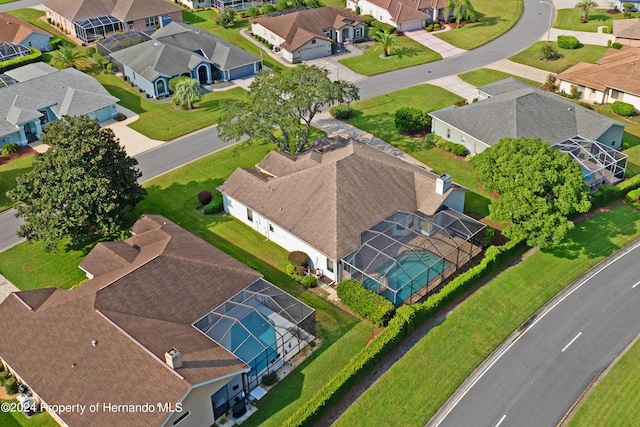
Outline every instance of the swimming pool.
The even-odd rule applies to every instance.
[[[593,177],[594,173],[588,169],[582,166],[580,166],[581,171],[583,175],[585,181]]]
[[[232,352],[243,361],[251,366],[252,370],[251,375],[255,376],[262,372],[268,366],[268,362],[276,358],[277,354],[276,332],[271,321],[266,320],[256,312],[251,312],[239,321],[245,328],[239,324],[234,324],[229,332],[231,341]],[[254,335],[250,335],[247,329]]]
[[[400,304],[418,290],[424,286],[444,270],[449,267],[450,263],[437,255],[425,250],[421,251],[411,251],[401,254],[396,260],[386,264],[377,273],[387,278],[387,288],[382,287],[380,294],[391,301],[396,305]],[[363,283],[366,288],[377,291],[379,284],[374,278],[367,277]]]

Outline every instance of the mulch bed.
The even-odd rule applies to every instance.
[[[26,147],[19,147],[17,152],[10,157],[6,156],[0,156],[0,165],[2,165],[8,163],[21,157],[32,155],[36,153],[36,151],[32,148],[28,146],[24,146]]]

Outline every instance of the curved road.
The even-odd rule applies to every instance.
[[[637,261],[640,256],[640,240],[610,259],[587,278],[562,294],[521,334],[496,355],[486,360],[481,366],[440,410],[427,426],[452,427],[468,426],[481,427],[513,426],[551,427],[556,426],[589,385],[640,332],[640,265]]]

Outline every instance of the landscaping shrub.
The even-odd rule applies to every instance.
[[[617,114],[619,115],[626,116],[631,116],[635,114],[635,109],[633,105],[631,104],[619,101],[615,101],[611,106],[612,111]]]
[[[248,17],[254,18],[258,16],[259,16],[260,12],[258,8],[254,7],[250,7],[250,8],[245,11],[247,12],[245,12]]]
[[[568,49],[576,49],[580,46],[580,42],[579,41],[576,37],[572,36],[568,36],[560,35],[557,40],[557,44],[559,48]]]
[[[262,13],[265,14],[275,12],[276,9],[275,8],[272,4],[266,4],[262,6]]]
[[[262,376],[262,382],[261,380],[262,385],[269,386],[274,385],[277,381],[277,376],[276,372],[271,372]]]
[[[309,262],[309,256],[305,253],[301,251],[293,251],[289,253],[288,258],[289,262],[296,267],[301,266],[305,267],[308,266]]]
[[[434,27],[433,24],[430,24],[425,27],[425,29],[428,33],[429,32],[433,31]]]
[[[496,231],[493,227],[487,226],[486,225],[485,232],[485,238],[483,246],[485,248],[489,247],[492,244],[495,237],[495,231]]]
[[[92,46],[87,48],[86,48],[85,52],[87,56],[91,56],[97,52],[96,48]]]
[[[559,55],[557,51],[554,46],[550,43],[545,43],[542,47],[539,52],[538,59],[541,60],[548,61],[557,59]]]
[[[346,104],[341,104],[336,106],[335,106],[330,109],[330,113],[334,118],[339,119],[349,119],[353,111],[351,106]]]
[[[611,44],[611,47],[615,49],[621,49],[623,45],[621,43],[615,42]]]
[[[213,196],[211,192],[205,190],[200,192],[197,194],[198,202],[199,200],[201,206],[205,206],[209,204],[212,200]]]
[[[640,188],[640,174],[638,174],[633,177],[628,179],[617,186],[618,190],[619,190],[625,193],[635,189]]]
[[[360,15],[361,11],[361,9],[358,5],[355,10],[355,13],[359,15]]]
[[[317,280],[315,276],[309,275],[305,275],[307,276],[304,276],[301,283],[306,288],[312,288],[316,286],[317,284]]]
[[[42,54],[39,50],[34,47],[31,47],[31,54],[20,57],[7,60],[0,63],[0,73],[19,67],[29,64],[41,61],[42,59]]]
[[[49,44],[52,50],[56,50],[60,48],[62,44],[66,44],[67,42],[61,38],[57,36],[55,36],[50,39]]]
[[[633,203],[640,199],[640,188],[629,191],[625,197],[625,198],[628,203]]]
[[[287,0],[277,0],[275,4],[275,9],[278,10],[278,11],[287,9],[289,6]]]
[[[434,22],[433,25],[433,29],[434,31],[439,30],[444,28],[444,26],[438,22]]]
[[[16,394],[18,391],[18,383],[16,379],[12,377],[6,380],[4,384],[6,392],[10,395]]]
[[[608,39],[610,40],[607,40],[607,46],[610,47],[611,47],[612,43],[612,40]]]
[[[395,125],[398,130],[408,132],[419,130],[430,124],[430,116],[424,112],[417,108],[411,107],[402,107],[395,111]]]
[[[99,64],[102,68],[106,68],[109,63],[110,65],[110,61],[98,53],[94,51],[92,55],[90,55],[95,62]]]
[[[388,24],[378,21],[374,19],[369,25],[380,30],[383,32],[394,32],[397,28],[392,25]]]
[[[386,325],[392,317],[395,310],[393,305],[390,301],[374,292],[367,289],[361,284],[354,280],[351,279],[340,282],[337,288],[337,295],[341,301],[356,313],[366,318],[378,327]]]
[[[18,151],[18,145],[15,143],[8,143],[4,145],[3,145],[1,151],[3,156],[4,155],[10,157]]]
[[[450,151],[457,156],[465,156],[469,154],[469,152],[465,146],[461,144],[458,144],[452,143],[451,149]]]
[[[632,3],[624,3],[623,5],[623,9],[626,10],[630,10],[634,8],[634,4]]]
[[[453,104],[459,107],[461,107],[467,105],[468,105],[468,101],[465,99],[457,101]]]
[[[223,199],[221,195],[217,195],[217,196],[213,198],[211,202],[204,206],[203,211],[204,214],[209,215],[218,213],[222,211],[223,209]]]
[[[368,14],[364,14],[366,15],[362,15],[362,17],[366,25],[370,27],[372,26],[372,22],[376,20],[375,19],[372,15]]]
[[[439,146],[438,144],[442,139],[439,135],[435,134],[428,134],[427,136],[426,134],[425,140],[427,143]]]
[[[570,87],[570,92],[569,97],[572,99],[579,99],[582,97],[583,91],[584,90],[580,89],[577,85],[572,84]]]
[[[12,377],[11,376],[10,372],[5,370],[5,371],[0,372],[0,385],[4,385],[8,378]]]

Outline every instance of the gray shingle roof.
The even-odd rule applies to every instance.
[[[535,137],[554,143],[579,135],[588,139],[596,140],[612,126],[622,124],[556,95],[538,89],[512,78],[510,78],[478,88],[478,90],[492,96],[488,99],[461,107],[450,107],[430,113],[430,115],[489,145],[494,145],[502,138]]]
[[[41,116],[38,110],[50,107],[57,117],[64,115],[82,115],[116,103],[118,99],[110,95],[102,85],[92,77],[72,68],[57,70],[35,78],[0,89],[0,136],[12,134],[18,130],[17,125],[22,124],[26,121],[34,120]]]
[[[37,62],[35,63],[26,65],[10,70],[6,71],[5,73],[19,82],[21,82],[45,75],[57,71],[57,69],[43,62]]]

